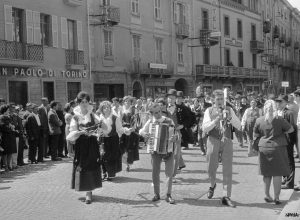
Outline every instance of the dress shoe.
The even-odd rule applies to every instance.
[[[167,200],[165,201],[171,204],[175,204],[175,200],[173,199],[172,199],[171,195],[168,194],[165,200]]]
[[[213,197],[215,188],[216,188],[216,184],[215,182],[214,187],[209,187],[208,193],[207,194],[207,198],[210,199]]]
[[[274,202],[274,200],[270,197],[266,197],[264,198],[265,202],[270,203]]]
[[[87,204],[91,204],[93,202],[89,199],[86,199],[85,203]]]
[[[156,195],[152,198],[152,202],[155,202],[160,200],[160,196],[158,195]]]
[[[280,205],[282,203],[279,199],[275,199],[274,201],[275,205]]]
[[[62,161],[62,159],[58,157],[51,159],[53,161]]]
[[[229,206],[235,208],[236,206],[231,200],[229,197],[223,197],[221,200],[223,205]]]
[[[294,187],[295,192],[296,191],[300,191],[300,185],[298,185]]]
[[[43,163],[44,163],[44,160],[38,160],[38,162]]]
[[[178,170],[182,170],[182,169],[186,168],[186,165],[182,165],[184,166],[180,166],[178,169]]]
[[[47,159],[51,157],[48,156],[43,157]]]

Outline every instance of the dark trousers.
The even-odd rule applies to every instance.
[[[24,162],[24,151],[25,139],[22,137],[20,137],[19,140],[19,146],[17,146],[18,148],[17,163],[18,164],[23,164]]]
[[[27,141],[29,142],[29,159],[31,162],[35,162],[37,159],[36,160],[37,151],[39,144],[39,139],[33,139],[35,140],[31,140]]]
[[[283,182],[290,188],[294,188],[294,184],[295,170],[295,163],[294,159],[293,152],[294,143],[289,143],[287,147],[287,150],[289,161],[290,175],[283,178]]]
[[[51,157],[51,159],[53,159],[57,158],[58,154],[58,147],[60,135],[59,134],[57,135],[51,135],[49,136],[50,140]]]
[[[63,132],[59,135],[58,148],[58,155],[61,156],[63,155],[63,152],[65,148],[65,132]]]
[[[49,131],[45,129],[43,130],[41,130],[40,146],[41,146],[43,153],[44,158],[46,155],[47,157],[49,142]]]

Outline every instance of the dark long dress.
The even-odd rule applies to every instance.
[[[109,132],[108,137],[102,137],[103,147],[104,153],[102,157],[102,162],[103,172],[107,172],[108,173],[108,177],[115,177],[118,172],[122,171],[122,161],[121,157],[122,157],[120,146],[120,141],[116,128],[116,120],[117,118],[114,114],[112,117],[112,129],[110,133]]]
[[[17,153],[16,137],[17,133],[18,132],[14,131],[9,127],[11,120],[9,116],[1,115],[0,118],[0,124],[1,142],[1,146],[4,150],[2,153],[2,155],[6,155],[10,154]]]
[[[75,154],[73,163],[73,167],[71,188],[77,191],[90,191],[102,187],[101,173],[100,164],[101,163],[100,158],[99,143],[98,145],[97,137],[93,135],[81,135],[76,141],[74,148]],[[83,127],[89,127],[95,125],[95,122],[93,114],[91,114],[91,122],[84,124],[79,124],[79,130]],[[75,121],[77,116],[74,116]]]
[[[133,164],[133,162],[139,160],[139,137],[137,129],[137,121],[139,121],[135,118],[139,116],[135,115],[135,110],[132,106],[131,111],[124,113],[123,114],[122,119],[122,123],[123,127],[131,128],[135,128],[135,131],[130,134],[129,136],[124,134],[122,136],[120,142],[121,149],[123,154],[125,153],[125,156],[127,164]]]

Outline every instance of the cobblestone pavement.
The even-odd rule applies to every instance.
[[[214,199],[208,200],[206,196],[206,192],[209,186],[206,171],[205,157],[201,156],[197,147],[183,152],[187,167],[178,175],[178,183],[173,185],[173,197],[176,201],[176,205],[170,205],[163,200],[163,193],[161,202],[152,203],[153,189],[151,185],[151,178],[150,157],[144,150],[140,150],[140,160],[133,165],[131,172],[122,171],[113,182],[103,182],[103,188],[93,191],[94,201],[91,205],[87,205],[80,200],[84,197],[84,193],[76,192],[70,189],[70,182],[72,163],[71,159],[66,159],[62,162],[54,162],[48,161],[44,164],[30,165],[20,168],[13,172],[0,175],[0,219],[16,220],[21,219],[54,219],[61,220],[68,219],[72,220],[91,219],[181,219],[220,219],[225,220],[230,219],[277,219],[294,191],[290,190],[281,191],[281,200],[285,201],[282,205],[266,204],[264,200],[262,177],[258,175],[257,157],[248,158],[246,148],[240,148],[235,144],[233,172],[233,188],[232,199],[237,203],[237,208],[224,207],[219,203],[222,195],[222,166],[219,167],[217,178],[217,186]],[[161,172],[161,191],[164,192],[164,173]],[[299,171],[300,163],[296,163],[298,173]],[[296,180],[300,180],[299,173]]]

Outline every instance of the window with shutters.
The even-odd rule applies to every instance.
[[[160,38],[155,38],[155,57],[156,63],[163,63],[163,45],[162,47],[163,40]]]
[[[256,69],[257,67],[257,54],[252,54],[252,68]]]
[[[208,10],[204,9],[202,11],[202,29],[207,30],[209,30],[209,14]]]
[[[113,46],[112,31],[110,30],[104,30],[104,57],[112,57],[113,55]]]
[[[210,48],[208,47],[204,47],[203,50],[203,64],[205,64],[209,65],[210,63]]]
[[[110,6],[110,0],[102,0],[102,5],[106,6]]]
[[[154,0],[154,14],[155,20],[161,21],[161,0]]]
[[[178,64],[183,64],[184,63],[183,52],[183,43],[178,43],[177,46],[177,52]]]
[[[75,21],[73,20],[69,20],[68,18],[67,22],[67,26],[68,40],[68,49],[76,49],[75,36],[76,38],[75,29]]]
[[[243,34],[242,21],[238,19],[237,22],[237,38],[242,39],[243,38]]]
[[[140,36],[136,35],[133,35],[133,57],[137,59],[141,58],[140,57],[140,49],[141,51],[140,44]]]
[[[43,45],[50,46],[50,16],[45,14],[40,14],[40,22],[41,38],[41,44]]]
[[[187,23],[186,18],[186,9],[184,4],[178,3],[179,21],[180,24],[185,24]]]
[[[230,49],[229,48],[225,48],[224,51],[225,55],[224,58],[225,62],[225,66],[233,66],[231,60],[230,53]]]
[[[139,0],[131,0],[131,10],[132,14],[137,15],[139,15]]]
[[[244,56],[243,51],[238,51],[238,67],[243,67],[244,65]]]
[[[12,8],[12,15],[13,31],[12,36],[13,36],[12,40],[18,42],[24,42],[23,30],[24,24],[23,16],[24,10],[16,8]]]
[[[224,16],[224,36],[229,37],[230,35],[230,24],[229,17],[228,16]]]

